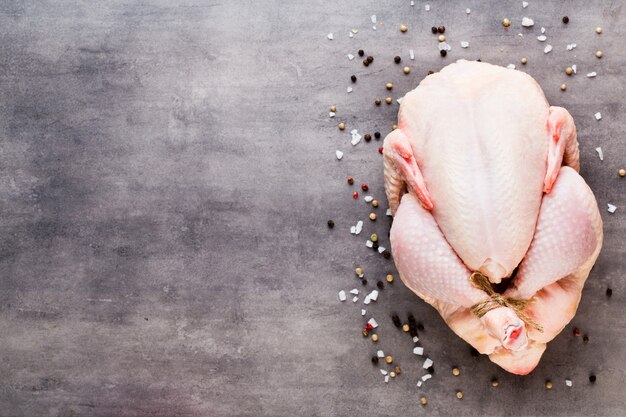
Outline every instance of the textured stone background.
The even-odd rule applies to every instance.
[[[423,0],[411,9],[409,0],[349,1],[119,1],[6,1],[0,7],[0,416],[344,416],[348,415],[563,416],[625,415],[626,311],[625,179],[617,178],[617,169],[626,165],[624,83],[626,19],[623,1],[536,1],[523,11],[520,1],[432,1],[432,10],[425,13]],[[354,201],[344,179],[349,175],[370,185],[371,194],[383,200],[379,142],[350,147],[348,131],[340,133],[335,126],[341,119],[362,131],[390,131],[398,105],[373,107],[374,97],[385,97],[384,82],[393,81],[395,98],[414,87],[425,74],[461,57],[501,64],[517,63],[523,55],[530,60],[524,69],[541,83],[551,104],[567,106],[577,122],[582,156],[582,173],[597,195],[605,225],[605,247],[590,277],[576,319],[549,347],[536,371],[524,378],[507,374],[484,358],[471,357],[469,348],[448,329],[434,311],[397,282],[367,308],[380,323],[380,346],[403,367],[404,373],[386,386],[369,359],[376,347],[360,336],[360,305],[337,302],[337,290],[355,287],[353,267],[363,265],[371,282],[394,270],[393,263],[364,248],[365,236],[376,230],[387,245],[388,218],[366,226],[358,239],[348,233],[349,226],[370,212],[362,200]],[[423,372],[408,337],[391,326],[390,312],[413,313],[425,326],[420,340],[435,363],[436,375],[419,391],[414,383]],[[428,28],[443,23],[453,51],[442,60]],[[345,57],[360,47],[376,57],[369,69]],[[543,25],[555,51],[545,56],[536,37]],[[398,53],[414,70],[406,77],[391,59]],[[588,345],[571,335],[574,324],[591,337]],[[522,29],[519,24],[523,15],[536,19],[534,29]],[[360,77],[351,95],[344,93],[352,73]],[[579,75],[567,78],[563,68],[577,63]],[[326,109],[333,103],[339,107],[337,119],[329,120]],[[499,23],[505,16],[515,22],[507,33]],[[449,370],[453,364],[461,367],[462,375],[454,379]],[[417,404],[421,392],[430,398],[426,409]],[[605,212],[608,201],[619,207],[614,216]],[[342,162],[334,159],[335,148],[347,151]],[[487,384],[494,375],[502,382],[496,390]],[[601,144],[606,159],[601,163],[594,149]],[[371,14],[378,15],[378,31],[371,30]],[[548,377],[556,384],[551,392],[543,387]],[[599,376],[595,386],[587,381],[591,371]],[[397,29],[402,22],[411,28],[404,36]],[[592,55],[597,48],[606,52],[602,61]],[[330,217],[338,224],[332,232],[325,225]],[[612,300],[604,296],[607,285],[615,290]],[[466,393],[462,402],[454,397],[456,388]],[[352,40],[346,34],[353,27],[361,29]],[[416,61],[408,61],[408,48],[415,49]],[[579,47],[569,53],[564,46],[574,41]],[[470,41],[470,49],[461,50],[459,40]],[[597,79],[586,79],[584,73],[598,71]],[[598,24],[606,30],[600,37],[593,32]],[[563,383],[567,376],[575,382],[570,390]],[[560,20],[566,13],[572,21],[565,27]],[[599,123],[592,118],[598,110],[604,115]],[[567,81],[566,94],[557,88]]]

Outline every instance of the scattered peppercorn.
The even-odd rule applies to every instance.
[[[378,340],[378,336],[377,334],[373,334],[371,335],[371,339],[373,342],[377,342]]]
[[[371,64],[374,60],[373,56],[368,56],[366,59],[368,62],[369,63]]]
[[[606,291],[606,296],[610,298],[612,296],[612,292],[613,292],[611,288],[607,288]]]
[[[548,379],[545,383],[545,384],[546,389],[550,389],[549,390],[553,388],[553,383],[549,380]]]
[[[380,205],[379,204],[378,200],[374,199],[373,201],[372,199],[372,205],[375,209],[376,208]]]
[[[602,32],[603,31],[601,27],[595,27],[597,28],[595,30],[597,34],[601,34]]]
[[[371,359],[372,363],[374,364],[378,364],[379,360],[380,359],[376,356],[373,356]]]
[[[432,28],[431,26],[431,31],[434,35],[435,34],[438,32],[438,28],[433,26]]]
[[[355,191],[353,194],[353,199],[356,199],[354,200],[358,199],[358,194],[359,196],[358,192]]]
[[[404,332],[408,332],[410,329],[409,325],[408,324],[404,324],[402,325],[402,329]]]
[[[399,64],[401,61],[401,57],[399,56],[395,56],[394,58],[394,62],[397,64]]]
[[[440,54],[443,58],[444,57],[447,55],[447,51],[444,49],[442,50],[440,50]]]
[[[371,135],[368,133],[367,132],[364,136],[364,140],[367,142],[369,142],[371,139]]]
[[[414,314],[409,314],[408,317],[408,324],[410,327],[411,328],[416,328],[417,326],[416,321],[413,315]]]
[[[386,363],[390,364],[394,361],[393,360],[392,356],[386,356],[387,357],[385,359]]]
[[[363,60],[363,64],[365,67],[369,66],[369,64],[370,62],[366,59]]]
[[[376,139],[380,139],[381,136],[380,131],[379,133],[378,131],[374,133],[374,135]]]
[[[406,66],[403,69],[403,73],[407,75],[409,74],[411,70],[410,67]]]
[[[381,103],[381,99],[380,98],[376,98],[375,101],[375,103],[378,107]]]
[[[392,370],[389,374],[389,375],[391,378],[395,378],[396,377],[396,373],[393,371]]]
[[[367,279],[362,279],[361,282],[363,286],[366,286],[368,282]]]
[[[389,250],[384,250],[382,254],[385,259],[389,259],[391,256],[391,254]],[[381,152],[382,154],[382,151]]]
[[[618,171],[620,177],[622,177],[626,176],[626,170],[624,169],[620,169],[619,172]]]
[[[560,87],[561,91],[566,91],[567,87],[567,85],[565,84],[561,84]]]
[[[571,67],[567,67],[565,71],[568,76],[571,76],[573,73],[573,69]]]
[[[459,399],[459,400],[463,398],[463,392],[461,391],[457,391],[456,394],[457,399]]]
[[[360,57],[364,56],[364,50],[360,49],[358,50],[358,54]]]
[[[433,72],[435,71],[429,70],[427,74],[427,75],[431,75],[435,73]]]
[[[400,31],[404,33],[405,31],[406,33],[408,29],[406,25],[404,25],[404,24],[400,26]]]
[[[564,16],[562,19],[562,21],[564,24],[568,24],[569,22],[569,18],[568,16]]]
[[[367,184],[366,183],[362,183],[364,184],[361,184],[361,189],[365,192],[367,192],[369,188]]]
[[[437,29],[438,32],[442,34],[445,33],[445,26],[441,25],[443,26],[439,26]]]
[[[394,368],[394,372],[397,374],[400,374],[401,373],[401,369],[400,366],[395,366]]]
[[[372,242],[376,242],[378,241],[378,237],[377,234],[374,233],[370,235],[370,239]]]
[[[330,107],[330,112],[336,112],[336,110],[337,110],[335,105],[334,105]]]
[[[595,56],[598,58],[602,58],[603,56],[603,52],[599,50],[597,52],[596,50]]]
[[[392,283],[394,280],[394,279],[393,275],[389,274],[386,276],[386,280],[388,283]]]
[[[576,326],[573,330],[573,335],[577,337],[580,336],[580,331]]]
[[[349,176],[347,179],[347,183],[350,185],[353,185],[354,184],[354,180],[352,176]]]
[[[379,246],[378,242],[373,242],[372,247],[373,251],[377,251]]]
[[[445,35],[439,35],[438,37],[438,41],[441,42],[445,42],[446,38],[445,39]]]
[[[391,97],[387,97],[385,100],[385,101],[388,105],[392,103],[392,99]]]
[[[345,123],[341,122],[342,123],[339,123],[338,127],[340,130],[344,130],[345,128]]]
[[[357,81],[357,77],[354,75],[353,75],[350,77],[353,84],[354,83]]]
[[[395,327],[400,328],[401,326],[401,322],[399,316],[397,314],[393,314],[392,317],[392,321]]]
[[[452,370],[452,374],[455,376],[458,376],[460,374],[460,370],[456,367],[455,366]]]
[[[589,339],[588,335],[583,335],[583,343],[588,343]]]
[[[427,405],[428,402],[427,397],[423,396],[420,399],[420,404],[423,406]]]
[[[391,128],[392,130],[396,130],[397,129],[397,125],[395,124],[393,124]]]
[[[383,147],[379,147],[378,150],[379,154],[381,154],[382,156],[383,152]]]
[[[384,290],[384,283],[382,281],[378,281],[377,283],[377,287],[382,290],[383,288]]]
[[[332,229],[333,227],[334,229],[335,224],[333,220],[328,220],[327,225],[328,223],[328,227]]]
[[[499,384],[499,382],[496,377],[492,378],[491,382],[491,386],[493,387],[497,387]]]
[[[362,335],[363,337],[367,337],[369,334],[369,332],[367,328],[364,328],[362,331]]]
[[[377,217],[376,213],[371,213],[369,214],[369,218],[371,221],[375,221],[377,218]]]
[[[392,90],[393,88],[393,84],[391,83],[387,83],[386,85],[386,89],[388,90]]]
[[[427,370],[430,374],[434,374],[435,372],[435,370],[433,366],[431,366],[427,368]]]
[[[508,27],[511,26],[511,22],[508,18],[504,18],[506,19],[503,19],[502,24],[504,27]]]
[[[521,64],[526,65],[527,63],[527,58],[523,57],[521,60]]]
[[[592,373],[589,377],[589,381],[592,383],[595,383],[596,381],[596,376],[593,374]]]

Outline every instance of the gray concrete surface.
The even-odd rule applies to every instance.
[[[625,182],[616,172],[626,164],[624,86],[626,18],[623,1],[531,2],[525,11],[520,2],[434,0],[426,13],[423,0],[381,1],[198,1],[6,1],[0,3],[0,416],[293,416],[420,415],[491,416],[626,416],[625,227]],[[378,346],[361,337],[360,305],[338,303],[337,290],[355,287],[354,266],[363,265],[371,282],[394,270],[393,263],[363,247],[363,239],[349,235],[349,226],[369,213],[367,205],[352,200],[347,175],[370,184],[371,194],[383,200],[379,142],[349,146],[347,132],[339,133],[335,125],[341,120],[361,131],[388,133],[398,106],[373,107],[373,98],[386,96],[384,82],[394,82],[394,98],[414,87],[425,74],[461,57],[515,65],[523,55],[529,59],[525,70],[541,83],[551,104],[567,106],[578,123],[583,174],[597,195],[605,224],[605,247],[587,284],[577,317],[549,347],[537,369],[526,378],[507,374],[484,358],[473,358],[468,347],[447,328],[437,314],[397,281],[367,308],[380,323]],[[425,326],[420,341],[435,362],[435,377],[419,390],[414,385],[422,371],[408,336],[391,326],[392,311],[405,316],[411,311]],[[377,347],[394,356],[404,372],[387,385],[369,359]],[[452,52],[442,60],[429,27],[445,23]],[[369,69],[345,57],[360,48],[376,57]],[[384,216],[374,224],[366,223],[364,235],[377,230],[384,246],[389,222]],[[555,50],[545,56],[536,37],[543,25]],[[406,77],[391,59],[398,53],[414,70]],[[590,337],[588,344],[571,335],[574,324]],[[519,27],[523,15],[536,19],[533,30]],[[344,92],[353,73],[360,77],[350,96]],[[577,63],[579,75],[567,78],[562,70]],[[327,110],[332,103],[339,107],[337,119],[328,119]],[[499,23],[505,16],[515,23],[507,32]],[[426,408],[417,403],[422,392],[430,398]],[[619,207],[614,215],[605,212],[608,201]],[[378,31],[371,30],[371,14],[378,15]],[[448,369],[459,365],[462,375],[455,379]],[[334,159],[335,148],[347,152],[342,161]],[[605,161],[597,158],[595,147],[603,146]],[[351,27],[361,30],[352,40],[346,36]],[[407,35],[397,31],[401,22],[410,26]],[[493,376],[501,381],[497,390],[488,385]],[[553,391],[543,388],[546,378],[555,382]],[[330,217],[338,225],[330,232],[325,225]],[[592,56],[596,48],[605,51],[601,61]],[[569,53],[564,46],[574,41],[579,46]],[[461,402],[454,397],[457,388],[466,394]],[[416,61],[408,60],[408,48],[415,49]],[[563,384],[567,376],[575,382],[571,390]],[[467,50],[459,48],[460,39],[471,42]],[[587,381],[590,372],[598,376],[594,386]],[[613,298],[604,297],[607,285],[613,288]],[[565,94],[558,90],[562,81],[570,86]],[[598,71],[598,78],[586,79],[588,71]],[[569,26],[560,22],[567,13]]]

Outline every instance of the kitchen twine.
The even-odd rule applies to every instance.
[[[471,283],[477,288],[486,292],[490,298],[481,302],[474,304],[471,308],[471,312],[480,318],[490,311],[497,308],[503,307],[507,307],[512,309],[522,321],[543,333],[543,327],[524,312],[526,306],[530,300],[515,298],[504,297],[494,290],[488,278],[480,272],[476,271],[471,274],[470,279]]]

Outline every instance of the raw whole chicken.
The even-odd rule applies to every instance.
[[[601,217],[593,193],[579,174],[579,153],[574,120],[564,108],[549,106],[539,85],[527,74],[493,65],[461,60],[424,79],[417,88],[403,98],[398,117],[398,128],[386,137],[384,145],[385,189],[394,219],[391,231],[392,253],[401,278],[408,287],[437,310],[454,332],[507,371],[526,375],[535,368],[549,341],[559,334],[576,312],[584,283],[600,251],[603,237]],[[490,283],[506,287],[502,294],[495,292]],[[477,285],[476,276],[482,280],[483,286]]]

